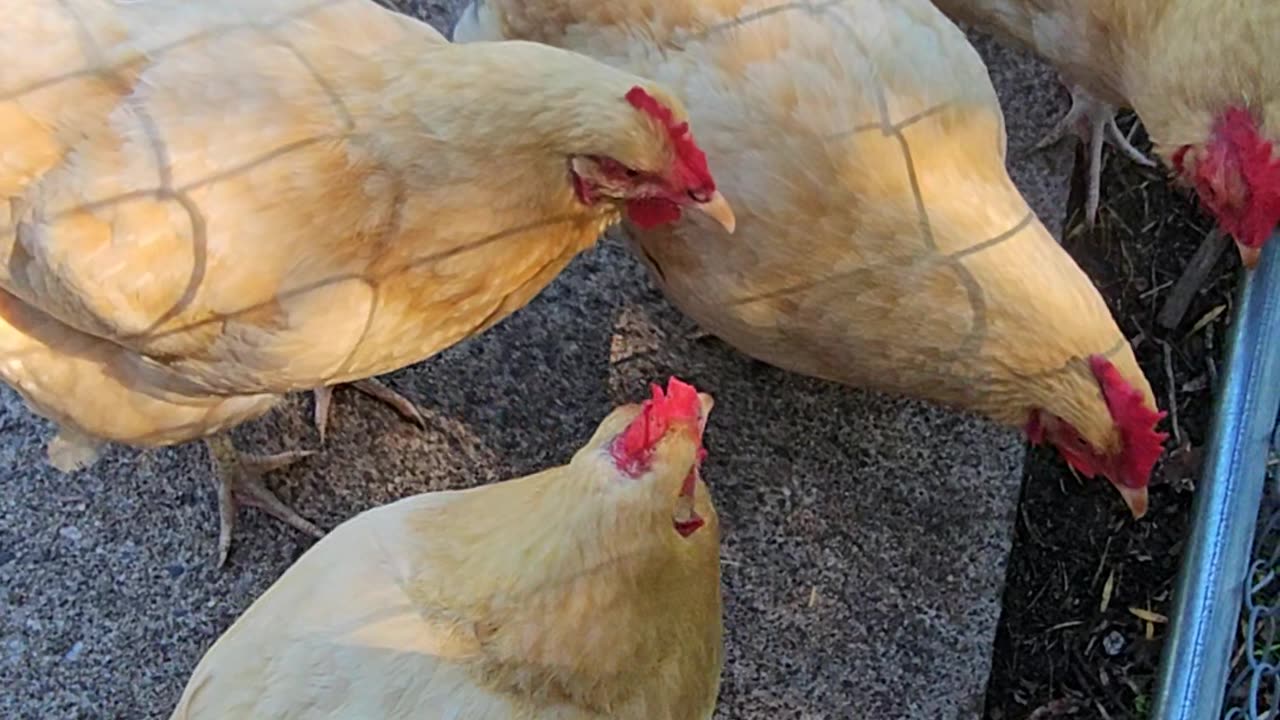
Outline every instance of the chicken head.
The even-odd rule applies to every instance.
[[[1033,444],[1051,443],[1074,470],[1090,478],[1100,474],[1107,478],[1119,492],[1135,518],[1145,516],[1148,504],[1147,486],[1151,472],[1162,451],[1167,434],[1155,431],[1155,426],[1167,413],[1149,408],[1141,391],[1130,385],[1112,362],[1099,354],[1088,358],[1089,368],[1096,379],[1118,437],[1108,441],[1092,440],[1070,422],[1050,412],[1034,410],[1024,430]]]
[[[712,218],[731,234],[734,230],[735,218],[731,208],[716,187],[704,154],[694,140],[687,121],[679,121],[669,105],[644,88],[636,85],[626,94],[626,101],[650,123],[656,125],[658,135],[666,137],[668,143],[648,146],[663,149],[661,157],[637,157],[629,163],[605,155],[576,155],[570,161],[570,170],[576,195],[584,204],[591,205],[602,198],[622,203],[627,218],[642,227],[651,228],[680,219],[682,207],[695,209]]]
[[[1182,180],[1194,187],[1201,201],[1215,216],[1223,228],[1233,236],[1246,266],[1251,267],[1256,264],[1264,244],[1280,221],[1280,154],[1262,134],[1250,111],[1236,107],[1229,109],[1218,118],[1209,139],[1203,145],[1182,145],[1172,156],[1173,165]]]

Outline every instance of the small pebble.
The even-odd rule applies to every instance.
[[[82,534],[80,530],[74,526],[65,526],[59,530],[59,534],[64,538],[72,542],[77,542],[82,539]]]
[[[69,662],[75,661],[82,653],[84,649],[84,643],[81,641],[77,641],[64,656],[64,661]]]
[[[1121,653],[1125,647],[1126,641],[1123,635],[1117,631],[1113,631],[1103,638],[1102,644],[1104,652],[1109,656],[1115,656]]]
[[[5,650],[11,661],[20,661],[27,648],[25,641],[19,637],[11,637],[4,642]]]

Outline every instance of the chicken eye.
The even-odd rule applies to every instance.
[[[639,177],[640,173],[633,169],[629,168],[625,168],[625,173],[624,173],[627,178],[632,179]]]

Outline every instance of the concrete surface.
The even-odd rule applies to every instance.
[[[471,485],[523,474],[566,460],[613,404],[641,397],[647,381],[675,373],[717,396],[708,436],[710,458],[705,473],[725,522],[724,563],[728,657],[718,718],[781,720],[787,718],[976,718],[980,712],[998,614],[1021,469],[1022,447],[1016,434],[952,413],[789,375],[741,356],[714,339],[689,340],[690,325],[649,285],[640,267],[614,242],[580,259],[532,304],[481,337],[389,378],[393,386],[422,401],[431,428],[424,434],[352,390],[338,391],[326,454],[275,476],[283,495],[305,515],[330,528],[360,510],[421,491]],[[5,388],[0,401],[0,718],[165,718],[202,651],[309,545],[306,538],[250,510],[244,512],[228,568],[215,570],[215,499],[200,445],[143,453],[117,448],[90,470],[64,477],[43,464],[43,447],[51,432]],[[1012,147],[1026,147],[1065,107],[1065,97],[1042,68],[1002,51],[994,73],[1010,98]],[[238,431],[240,446],[268,451],[314,444],[309,396],[297,396],[281,410]],[[1020,161],[1016,176],[1052,227],[1064,213],[1066,150]],[[447,26],[438,3],[428,4],[439,27]]]

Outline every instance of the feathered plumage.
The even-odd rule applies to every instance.
[[[569,464],[522,478],[463,491],[423,494],[366,512],[342,524],[308,551],[218,639],[196,667],[172,720],[222,720],[226,718],[440,720],[706,720],[713,715],[723,657],[717,516],[699,472],[702,434],[713,400],[673,378],[665,393],[656,387],[652,400],[615,409]]]
[[[227,551],[236,499],[263,507],[308,532],[320,532],[273,497],[256,475],[300,457],[299,453],[256,459],[239,455],[220,432],[265,412],[285,393],[357,381],[415,363],[491,326],[529,301],[608,226],[635,207],[674,220],[684,208],[704,211],[732,227],[732,215],[694,143],[680,102],[661,86],[580,56],[527,42],[455,47],[429,26],[361,0],[229,0],[218,3],[3,0],[0,43],[0,193],[0,376],[61,428],[49,458],[66,471],[90,463],[105,440],[152,447],[206,437],[221,475],[222,555]]]
[[[857,0],[804,4],[759,0],[640,0],[479,0],[462,14],[454,39],[519,38],[559,45],[667,84],[685,96],[700,143],[738,207],[738,229],[734,237],[684,221],[652,230],[626,224],[635,246],[668,296],[708,330],[755,357],[793,371],[971,409],[1056,444],[1081,472],[1106,474],[1138,516],[1147,510],[1146,484],[1162,440],[1152,390],[1097,289],[1036,218],[1005,172],[1006,141],[1001,110],[984,65],[961,31],[925,0]],[[1106,395],[1119,390],[1140,400],[1144,413],[1113,412]]]

